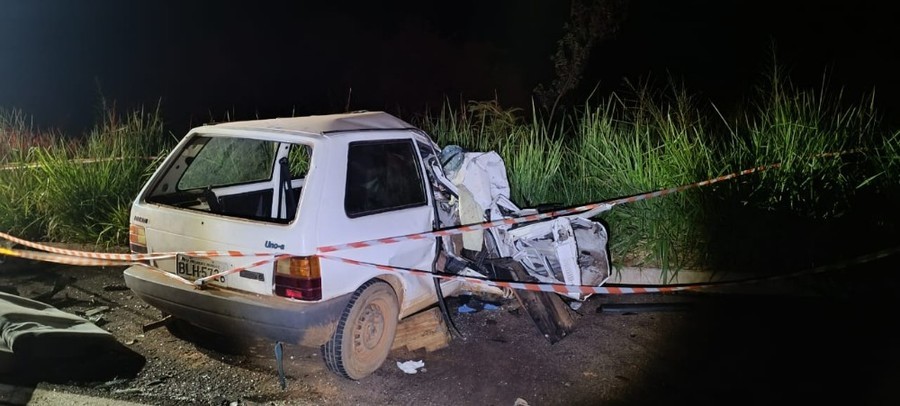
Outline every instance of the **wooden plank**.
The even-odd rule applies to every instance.
[[[396,350],[404,347],[411,351],[424,348],[428,353],[449,346],[451,336],[438,307],[433,307],[402,320],[398,326],[392,349]]]

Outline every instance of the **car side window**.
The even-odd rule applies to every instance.
[[[292,179],[300,179],[305,178],[309,168],[311,156],[311,146],[297,144],[296,145],[292,145],[289,153],[290,171]]]
[[[393,210],[424,205],[427,203],[423,180],[413,144],[411,140],[391,140],[387,141],[370,141],[350,143],[348,153],[348,165],[344,206],[347,216],[351,218]]]

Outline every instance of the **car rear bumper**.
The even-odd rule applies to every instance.
[[[332,335],[342,313],[349,301],[352,293],[321,302],[305,303],[274,296],[266,296],[216,288],[197,289],[161,274],[162,271],[136,265],[125,269],[124,276],[126,286],[144,301],[166,313],[194,325],[223,334],[235,334],[268,338],[273,340],[309,346],[318,346],[325,343]]]

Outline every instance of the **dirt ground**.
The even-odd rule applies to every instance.
[[[896,302],[897,270],[891,258],[822,278],[791,281],[775,290],[760,285],[755,291],[713,292],[591,297],[577,312],[576,332],[551,346],[515,301],[503,302],[499,309],[467,314],[458,313],[459,300],[450,301],[454,322],[461,334],[446,348],[433,352],[394,351],[380,370],[361,381],[344,380],[327,371],[317,349],[285,345],[286,390],[280,387],[271,342],[227,340],[176,326],[142,332],[142,326],[160,320],[162,314],[141,302],[124,285],[121,268],[74,267],[4,258],[0,268],[0,290],[39,300],[75,314],[100,310],[97,324],[114,334],[119,344],[75,360],[58,362],[50,369],[35,366],[0,376],[0,404],[40,404],[33,392],[59,392],[154,405],[637,405],[647,404],[734,405],[810,404],[822,402],[861,405],[897,404],[896,382],[900,379],[900,341],[894,332],[898,319]],[[395,363],[421,359],[426,366],[415,374],[405,374]],[[615,304],[677,303],[678,307],[615,309]],[[786,288],[795,295],[771,295]]]

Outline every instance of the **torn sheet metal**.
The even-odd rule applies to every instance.
[[[529,274],[543,282],[576,285],[601,286],[608,278],[610,270],[606,246],[608,239],[606,231],[602,224],[578,217],[563,217],[521,226],[506,230],[502,228],[492,231],[497,241],[497,247],[501,256],[509,256],[521,263]],[[584,300],[588,295],[570,293],[565,296],[578,300]]]
[[[448,177],[454,184],[458,191],[458,209],[460,221],[464,224],[478,223],[485,221],[485,212],[492,206],[494,201],[502,196],[509,197],[510,189],[504,164],[501,157],[495,152],[463,152],[459,147],[449,146],[443,152],[442,162],[446,162],[444,169]],[[484,239],[484,231],[478,230],[467,232],[462,234],[464,248],[474,251],[481,251]]]
[[[610,271],[607,246],[608,236],[605,227],[600,223],[586,219],[581,216],[567,216],[554,219],[504,227],[498,227],[464,234],[464,248],[474,251],[481,251],[485,246],[491,256],[512,258],[523,265],[527,272],[541,282],[599,286],[608,279]],[[501,157],[495,152],[465,152],[457,146],[449,146],[441,153],[444,169],[459,191],[457,207],[460,219],[467,224],[537,213],[534,209],[520,209],[509,199],[510,190],[505,167]],[[573,299],[584,300],[588,295],[573,293],[566,295]]]

